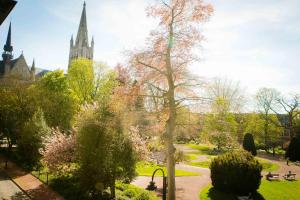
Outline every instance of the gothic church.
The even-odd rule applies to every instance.
[[[28,66],[24,57],[23,53],[18,57],[19,58],[13,59],[13,49],[11,37],[11,23],[10,23],[7,37],[6,42],[4,46],[4,51],[2,55],[3,60],[1,61],[0,62],[0,78],[9,78],[7,77],[18,79],[24,81],[34,81],[35,79],[35,65],[34,60],[31,68]]]
[[[74,59],[81,58],[85,58],[91,60],[93,60],[94,43],[94,39],[92,37],[91,45],[89,45],[88,34],[87,24],[86,11],[86,4],[84,1],[82,13],[79,26],[75,43],[74,44],[73,37],[72,35],[70,42],[69,65],[70,66],[72,60]]]

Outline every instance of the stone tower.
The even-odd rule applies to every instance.
[[[86,4],[84,1],[83,8],[83,9],[77,34],[76,40],[74,44],[73,37],[74,36],[71,37],[70,44],[69,64],[69,66],[70,66],[72,59],[83,58],[93,60],[93,59],[94,39],[92,37],[91,45],[89,45],[88,34],[87,24],[86,13]]]

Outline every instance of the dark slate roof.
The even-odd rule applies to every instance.
[[[36,72],[35,76],[38,78],[44,77],[43,76],[47,73],[51,71],[49,70],[39,68],[36,68]]]

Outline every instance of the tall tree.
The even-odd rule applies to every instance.
[[[276,99],[278,106],[277,106],[273,108],[272,106],[272,109],[277,115],[279,121],[282,127],[286,129],[289,133],[291,140],[295,135],[296,121],[298,116],[300,116],[300,109],[299,111],[300,105],[300,94],[291,94],[289,97],[281,96]],[[283,114],[280,113],[285,113]]]
[[[173,144],[176,116],[176,109],[179,104],[178,99],[189,93],[187,89],[192,82],[188,74],[187,67],[191,62],[195,61],[196,56],[193,55],[193,48],[202,41],[203,37],[199,29],[199,23],[203,22],[208,20],[213,10],[212,6],[203,2],[202,0],[162,0],[158,3],[147,8],[148,15],[159,19],[159,26],[152,32],[148,41],[150,41],[145,49],[134,53],[132,57],[132,64],[137,73],[136,76],[141,80],[140,83],[144,84],[151,85],[153,90],[159,91],[155,93],[162,98],[164,105],[165,127],[166,129],[164,137],[167,151],[168,185],[168,199],[172,200],[176,199],[175,194],[175,162],[174,158],[175,148]]]
[[[48,73],[39,80],[37,81],[36,86],[32,88],[32,92],[36,92],[35,98],[38,104],[42,109],[44,113],[47,124],[51,127],[58,127],[64,130],[70,129],[71,127],[73,118],[78,108],[78,103],[75,98],[72,94],[69,88],[67,78],[64,74],[63,70],[57,70]]]
[[[238,82],[235,82],[231,80],[227,79],[217,78],[215,78],[207,84],[206,90],[209,98],[213,100],[215,100],[219,98],[226,100],[228,103],[229,110],[232,112],[240,112],[243,107],[245,103],[245,98],[244,93]]]
[[[30,119],[36,110],[35,102],[33,97],[33,93],[28,89],[30,84],[22,82],[17,80],[11,79],[2,79],[0,84],[0,137],[6,137],[10,147],[15,144],[17,140],[25,122]]]
[[[277,90],[270,88],[262,88],[257,92],[256,97],[257,104],[259,108],[259,111],[262,115],[264,122],[264,136],[265,150],[268,151],[268,146],[270,130],[269,131],[270,124],[272,124],[273,123],[270,117],[273,111],[272,112],[272,107],[274,106],[279,95],[279,93]]]
[[[81,58],[72,61],[69,68],[68,73],[68,82],[71,89],[75,96],[77,97],[81,104],[85,103],[89,103],[92,101],[94,93],[95,86],[94,84],[95,78],[93,66],[93,62],[87,59]]]
[[[229,104],[227,100],[218,97],[212,105],[212,111],[211,113],[206,115],[203,130],[204,135],[208,135],[209,141],[216,145],[219,151],[225,147],[227,147],[231,148],[234,144],[236,140],[237,136],[236,132],[237,130],[237,121],[236,123],[234,114],[229,111]]]

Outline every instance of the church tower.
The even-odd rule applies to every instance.
[[[83,10],[81,16],[80,22],[77,34],[75,43],[74,44],[73,36],[71,37],[70,44],[69,64],[70,67],[70,65],[72,60],[75,59],[80,58],[84,58],[88,59],[93,60],[94,40],[92,37],[91,45],[89,45],[88,34],[87,24],[86,13],[86,3],[84,2],[83,6]]]

